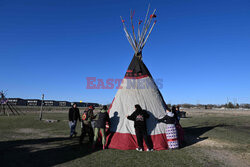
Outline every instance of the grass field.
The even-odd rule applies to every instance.
[[[1,166],[131,166],[215,166],[250,166],[250,111],[244,111],[240,112],[236,111],[227,111],[229,112],[202,110],[188,110],[187,113],[188,118],[181,119],[181,123],[185,131],[187,144],[184,148],[173,151],[169,150],[149,152],[138,152],[134,150],[125,151],[112,149],[92,151],[90,146],[85,142],[81,147],[78,143],[78,138],[69,139],[69,130],[66,113],[45,113],[43,118],[60,120],[59,122],[49,123],[42,121],[38,121],[38,113],[31,113],[20,116],[0,116],[0,150],[1,154],[0,159]],[[80,127],[78,124],[77,129],[79,135]]]

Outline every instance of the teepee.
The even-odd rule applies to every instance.
[[[147,128],[148,134],[151,138],[155,150],[162,150],[168,148],[167,143],[165,132],[166,128],[166,124],[162,123],[158,123],[156,118],[162,118],[165,114],[167,107],[162,96],[149,71],[145,65],[142,60],[142,50],[146,43],[148,38],[151,33],[154,26],[156,22],[155,17],[156,19],[155,10],[149,16],[149,7],[147,12],[141,32],[140,30],[140,25],[143,21],[139,21],[138,26],[138,33],[137,37],[136,35],[133,23],[133,17],[134,13],[132,11],[130,16],[131,20],[132,31],[132,35],[128,32],[125,24],[125,20],[121,17],[122,22],[125,33],[127,38],[135,53],[131,62],[127,70],[119,89],[114,98],[112,103],[109,108],[108,112],[111,119],[111,125],[110,129],[111,133],[108,137],[108,141],[107,146],[110,148],[125,150],[134,149],[137,147],[137,142],[134,127],[134,122],[127,119],[126,116],[131,114],[135,110],[134,107],[135,104],[139,104],[143,109],[147,111],[150,115],[149,119],[147,119]],[[144,142],[145,149],[146,147]]]
[[[14,106],[10,103],[6,97],[6,92],[2,91],[0,91],[0,115],[3,114],[1,115],[6,115],[6,113],[9,117],[10,113],[9,111],[11,111],[12,115],[20,115],[20,113],[24,114],[20,111]]]

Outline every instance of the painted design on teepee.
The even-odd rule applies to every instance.
[[[109,109],[109,113],[111,120],[111,125],[110,129],[111,133],[108,137],[108,147],[111,148],[127,150],[128,149],[135,149],[137,146],[135,131],[134,126],[134,122],[127,119],[125,115],[129,115],[135,110],[133,105],[138,104],[151,115],[147,121],[147,132],[150,136],[153,143],[154,149],[159,150],[166,149],[168,148],[167,144],[166,133],[165,135],[166,124],[161,124],[157,123],[157,118],[160,118],[164,116],[167,107],[162,96],[149,71],[145,65],[142,60],[142,50],[145,45],[148,38],[151,33],[156,21],[153,20],[157,17],[155,16],[156,9],[149,17],[149,7],[147,12],[141,32],[140,30],[140,26],[143,21],[139,21],[138,26],[138,34],[136,38],[133,21],[134,12],[131,11],[131,23],[133,35],[128,32],[125,23],[126,21],[121,17],[122,22],[125,33],[127,38],[135,53],[131,62],[127,70],[124,78],[120,86],[120,88],[117,92]]]

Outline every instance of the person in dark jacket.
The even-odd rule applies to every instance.
[[[96,119],[94,131],[94,139],[93,148],[95,148],[96,142],[98,138],[99,134],[100,130],[101,131],[102,137],[102,141],[103,149],[105,149],[106,141],[106,123],[108,122],[109,126],[110,124],[110,120],[109,116],[107,112],[107,106],[103,106],[102,110],[97,114]]]
[[[157,122],[162,122],[168,124],[175,124],[176,122],[176,120],[174,116],[174,112],[173,114],[170,110],[166,110],[167,114],[162,118],[157,120],[159,121]]]
[[[176,106],[176,111],[178,122],[179,122],[181,117],[180,106]]]
[[[179,122],[178,116],[175,104],[173,107],[172,105],[172,110],[171,110],[174,115],[174,119],[175,117],[176,122]]]
[[[149,118],[149,114],[144,110],[142,110],[141,106],[138,104],[136,104],[135,107],[135,111],[129,116],[127,116],[127,119],[134,121],[134,126],[137,139],[138,146],[139,147],[135,149],[138,151],[143,151],[143,139],[144,139],[146,144],[148,148],[147,151],[153,151],[152,145],[149,140],[148,138],[147,131],[146,123],[146,119]]]
[[[69,118],[70,134],[70,136],[71,138],[74,134],[76,137],[77,132],[76,134],[75,129],[77,124],[77,120],[81,121],[80,117],[79,108],[78,110],[77,106],[75,102],[73,105],[69,110],[68,116]]]
[[[84,138],[86,135],[87,133],[89,137],[89,142],[92,143],[93,141],[94,135],[93,128],[91,123],[94,117],[94,116],[93,112],[94,108],[93,106],[88,106],[90,107],[86,108],[83,115],[81,135],[80,136],[79,142],[81,145]]]
[[[184,131],[180,123],[180,113],[179,106],[178,106],[174,109],[176,109],[175,111],[176,115],[175,113],[176,124],[175,125],[177,130],[179,145],[179,147],[183,147],[185,144],[184,135]]]
[[[179,148],[177,132],[176,127],[176,119],[174,113],[169,110],[171,109],[167,109],[166,111],[166,115],[162,118],[157,120],[159,121],[157,122],[162,122],[167,124],[166,131],[166,136],[169,149],[175,149]]]

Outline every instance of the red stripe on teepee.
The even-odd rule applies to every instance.
[[[108,135],[107,138],[108,148],[118,149],[123,150],[132,150],[137,148],[138,147],[137,142],[136,135],[134,135],[127,133],[120,133],[116,132],[112,134],[114,135]],[[166,134],[159,134],[157,135],[151,135],[151,137],[153,144],[153,148],[156,150],[164,150],[168,149]],[[144,150],[148,149],[147,148],[146,144],[144,142]]]
[[[137,76],[133,77],[127,76],[123,77],[126,79],[141,79],[149,76],[147,75],[140,75],[142,76]]]

